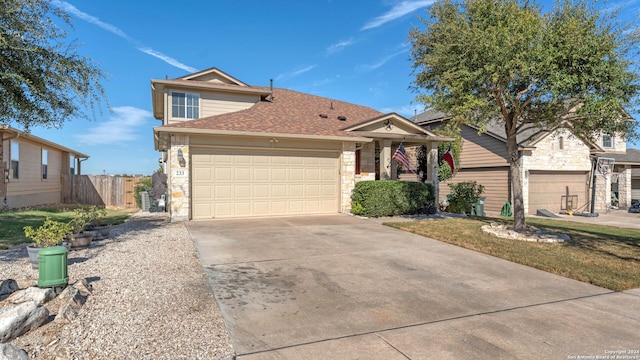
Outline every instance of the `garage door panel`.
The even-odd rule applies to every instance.
[[[230,185],[216,185],[214,186],[215,192],[214,190],[215,198],[220,199],[229,199],[233,198],[233,187]]]
[[[233,178],[232,174],[233,172],[232,168],[228,167],[221,167],[214,169],[214,174],[213,179],[215,182],[224,181],[229,181]]]
[[[285,168],[277,168],[271,170],[271,180],[274,181],[286,181],[288,177],[287,174],[287,169]]]
[[[211,186],[203,185],[205,186],[194,186],[194,192],[193,190],[194,197],[196,197],[204,199],[211,199]]]
[[[203,217],[206,217],[208,214],[209,218],[211,215],[212,217],[211,208],[209,204],[198,204],[194,205],[194,212],[196,212],[200,214],[202,214]]]
[[[211,170],[208,168],[200,168],[196,167],[193,172],[193,176],[194,180],[201,180],[206,181],[211,180]]]
[[[245,168],[237,167],[236,169],[235,167],[234,179],[236,182],[239,181],[251,181],[251,169],[249,168]]]
[[[336,213],[339,209],[340,191],[339,193],[338,152],[329,153],[296,151],[284,152],[265,150],[261,151],[214,149],[200,149],[196,148],[191,151],[194,169],[193,184],[193,211],[192,218],[268,216],[274,215]]]

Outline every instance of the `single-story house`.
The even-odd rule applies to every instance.
[[[172,221],[219,218],[275,216],[351,212],[351,191],[359,180],[397,179],[397,165],[391,157],[401,143],[406,147],[426,145],[430,152],[429,180],[437,187],[437,146],[440,141],[447,140],[395,113],[385,114],[371,108],[337,100],[274,87],[251,86],[215,68],[177,78],[151,81],[154,117],[163,123],[153,129],[156,150],[160,151],[167,175],[168,203]]]
[[[540,133],[537,129],[531,129],[518,138],[522,159],[521,167],[523,183],[523,195],[525,214],[536,214],[538,209],[545,209],[555,213],[575,210],[587,212],[591,210],[592,199],[595,198],[594,211],[605,211],[612,206],[612,194],[618,200],[620,208],[629,208],[639,185],[634,175],[640,168],[640,151],[626,148],[625,138],[601,135],[595,144],[573,134],[569,128],[561,127]],[[506,148],[506,137],[504,127],[500,122],[491,122],[483,134],[478,135],[478,129],[467,125],[462,125],[461,132],[463,143],[460,158],[459,170],[453,178],[441,184],[440,193],[440,200],[445,199],[449,189],[446,184],[467,181],[476,181],[484,186],[485,211],[499,213],[506,202],[512,200],[509,177],[509,167]],[[431,110],[414,116],[411,120],[429,131],[443,126],[451,118],[439,111]],[[598,158],[615,159],[613,167],[605,176],[596,175],[596,190],[592,193],[594,166]]]
[[[2,151],[0,158],[2,164],[3,180],[0,185],[0,199],[4,208],[16,208],[58,203],[62,203],[62,174],[80,174],[80,162],[90,157],[82,153],[25,132],[0,124],[0,140]]]

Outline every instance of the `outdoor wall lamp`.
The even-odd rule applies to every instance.
[[[186,165],[186,161],[184,157],[183,152],[181,148],[179,148],[177,154],[177,156],[180,167],[185,167]]]

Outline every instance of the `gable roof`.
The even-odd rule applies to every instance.
[[[602,154],[602,157],[613,158],[616,164],[621,164],[636,165],[640,164],[640,149],[626,149],[626,153],[610,153]]]
[[[16,141],[19,141],[20,138],[24,138],[47,146],[54,149],[69,153],[73,155],[77,158],[81,158],[88,159],[90,156],[77,151],[58,144],[23,131],[18,130],[14,128],[4,125],[0,125],[0,132],[5,133],[12,134],[9,136],[15,136]]]
[[[521,148],[530,148],[543,139],[557,128],[551,129],[546,129],[538,127],[534,125],[529,125],[521,130],[517,135],[517,142]],[[422,126],[427,126],[445,122],[453,118],[447,115],[443,112],[436,110],[429,110],[415,116],[411,120]],[[502,122],[497,120],[489,120],[486,125],[486,130],[484,133],[494,138],[506,143],[506,131]],[[583,142],[593,150],[602,152],[602,148],[586,139],[581,138]],[[465,125],[476,130],[480,129],[472,125],[466,124]],[[569,125],[567,128],[571,130]]]
[[[438,136],[416,125],[407,119],[395,113],[385,114],[369,107],[281,88],[253,87],[257,89],[272,91],[273,97],[264,98],[249,109],[155,127],[153,131],[161,133],[188,133],[290,137],[307,138],[318,138],[347,141],[371,142],[373,137],[398,137],[402,139],[403,135],[378,133],[374,134],[368,131],[358,131],[361,127],[389,118],[416,132],[405,135],[408,140],[447,140],[448,138]]]

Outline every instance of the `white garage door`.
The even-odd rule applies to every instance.
[[[339,213],[339,191],[338,152],[272,151],[212,149],[196,149],[192,150],[192,219],[292,215]]]
[[[575,210],[584,207],[589,200],[589,180],[587,172],[535,171],[530,171],[529,180],[529,214],[536,214],[538,209],[546,209],[554,213],[558,213],[562,210]]]

